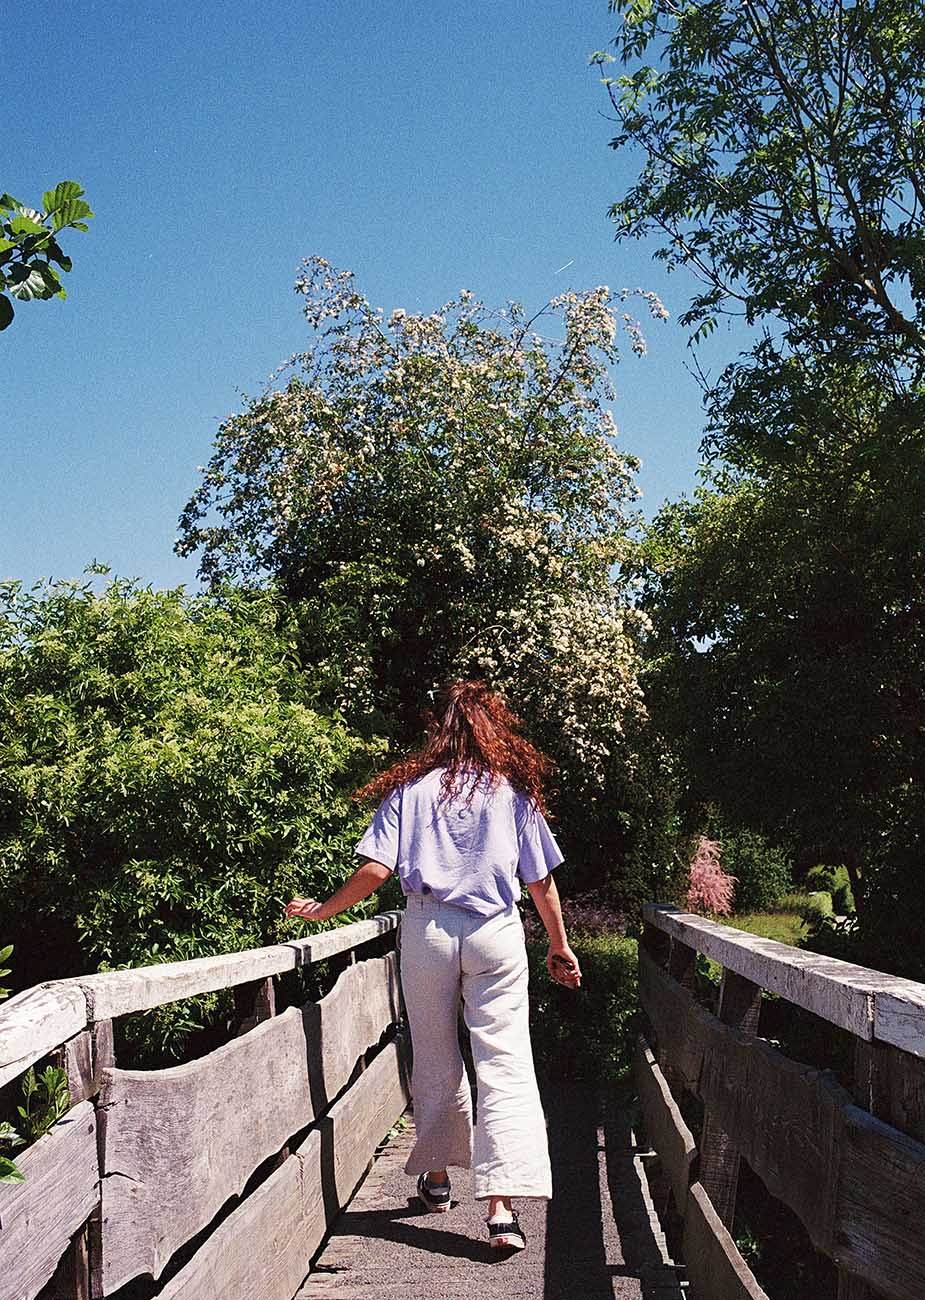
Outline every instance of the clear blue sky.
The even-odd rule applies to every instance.
[[[172,554],[178,514],[195,486],[219,422],[307,339],[293,285],[300,258],[316,252],[356,273],[359,288],[378,306],[432,309],[464,286],[493,304],[514,298],[534,307],[561,290],[600,284],[655,289],[673,315],[667,325],[648,320],[649,357],[626,356],[617,368],[615,413],[623,447],[641,457],[645,512],[693,487],[703,420],[698,388],[684,367],[686,334],[676,322],[696,284],[683,271],[667,276],[647,244],[616,245],[606,209],[632,179],[638,160],[613,153],[606,95],[586,56],[609,42],[616,27],[605,1],[541,0],[525,4],[280,0],[264,4],[158,1],[144,6],[57,0],[39,47],[5,68],[5,91],[16,126],[8,131],[0,186],[32,206],[60,179],[77,179],[96,214],[87,233],[68,232],[63,246],[75,258],[66,301],[22,304],[0,343],[0,416],[5,474],[0,541],[0,577],[77,576],[93,558],[154,585],[196,584],[195,563]],[[744,332],[719,330],[700,355],[714,373],[744,345]]]

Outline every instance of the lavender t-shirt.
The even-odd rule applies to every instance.
[[[502,911],[521,896],[520,883],[540,881],[564,859],[546,821],[532,799],[511,786],[503,777],[493,791],[486,776],[479,779],[469,808],[465,801],[474,778],[468,777],[459,796],[440,802],[442,768],[436,768],[422,777],[398,787],[381,802],[368,829],[356,848],[357,855],[376,861],[398,872],[403,894],[424,893],[488,917]]]

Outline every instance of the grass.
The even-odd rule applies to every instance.
[[[745,913],[726,917],[717,915],[716,920],[722,923],[753,934],[779,941],[790,946],[798,946],[801,939],[808,931],[803,917],[794,911],[771,912]]]

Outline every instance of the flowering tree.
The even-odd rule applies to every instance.
[[[690,910],[727,915],[731,913],[734,888],[736,877],[728,874],[723,870],[720,862],[721,844],[700,835],[690,865],[690,885],[687,897],[687,905]]]
[[[314,334],[312,346],[279,367],[276,385],[222,423],[200,486],[181,515],[178,554],[201,553],[200,574],[205,580],[278,578],[301,617],[304,652],[332,685],[333,703],[355,720],[389,718],[401,742],[415,738],[426,691],[450,675],[477,673],[513,695],[536,735],[560,763],[564,788],[615,817],[606,795],[616,766],[624,777],[634,761],[623,739],[626,726],[643,718],[639,642],[647,624],[616,571],[629,550],[637,459],[617,448],[607,368],[618,359],[617,336],[621,324],[635,354],[646,352],[639,322],[620,306],[632,292],[641,295],[655,319],[668,316],[655,295],[636,290],[613,295],[606,286],[561,294],[530,318],[517,302],[493,312],[467,290],[429,315],[374,309],[354,287],[353,276],[316,257],[305,261],[296,286]]]

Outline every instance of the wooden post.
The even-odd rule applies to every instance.
[[[361,1074],[367,1069],[367,1052],[364,1050],[359,1059],[357,1073]],[[357,960],[357,953],[355,947],[349,951],[347,962],[348,966],[356,964]]]
[[[700,1145],[699,1178],[719,1217],[731,1233],[733,1226],[739,1166],[739,1152],[734,1149],[728,1136],[708,1113],[704,1116],[704,1125]],[[759,986],[728,969],[724,969],[719,998],[718,1017],[724,1023],[750,1034],[757,1032],[761,1003],[761,990]]]
[[[276,1015],[276,1002],[273,976],[268,977],[236,985],[233,989],[235,1012],[238,1022],[237,1036],[247,1032],[261,1022]]]
[[[671,940],[665,932],[648,922],[644,922],[642,927],[641,944],[652,957],[660,966],[665,967],[669,959]]]
[[[101,1071],[114,1065],[112,1021],[106,1020],[81,1031],[51,1053],[51,1064],[66,1071],[71,1105],[95,1098],[99,1094]],[[48,1300],[90,1300],[93,1251],[99,1259],[100,1205],[73,1237],[53,1276],[40,1294]],[[98,1150],[102,1159],[102,1145],[98,1139]]]
[[[90,1294],[91,1300],[99,1300],[104,1294],[102,1267],[102,1205],[99,1201],[87,1224]],[[95,1095],[98,1094],[102,1070],[115,1068],[113,1023],[110,1018],[92,1024],[90,1028],[92,1047],[91,1055],[95,1085]],[[105,1114],[97,1108],[97,1143],[99,1170],[105,1169]]]

